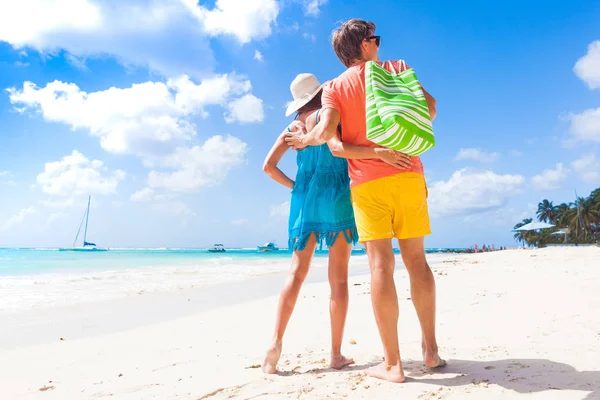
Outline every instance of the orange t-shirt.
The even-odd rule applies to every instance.
[[[366,101],[365,78],[365,63],[361,63],[348,69],[337,78],[329,82],[324,88],[322,96],[322,109],[332,108],[341,113],[342,141],[351,144],[369,147],[380,147],[366,138]],[[354,159],[348,160],[349,166],[349,172],[352,187],[376,179],[400,173],[411,172],[423,173],[423,167],[419,157],[415,156],[412,160],[412,168],[405,170],[401,170],[378,159],[366,159],[362,160]],[[408,69],[408,65],[402,60],[383,63],[383,67],[390,70],[390,63],[393,63],[394,69],[398,72]]]

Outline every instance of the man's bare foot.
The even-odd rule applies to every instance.
[[[441,358],[440,357],[438,353],[431,353],[423,352],[423,354],[424,364],[429,368],[438,368],[446,366],[446,361]]]
[[[342,369],[343,368],[348,365],[354,364],[354,360],[352,358],[346,357],[340,354],[337,355],[333,356],[332,356],[330,364],[331,368],[338,370]]]
[[[281,355],[282,345],[281,343],[277,343],[273,344],[267,352],[266,356],[262,365],[262,371],[266,374],[277,374],[277,364]]]
[[[367,375],[378,379],[386,380],[390,382],[399,383],[404,383],[405,379],[404,373],[400,363],[394,366],[388,366],[385,361],[380,364],[376,366],[369,368],[366,372]]]

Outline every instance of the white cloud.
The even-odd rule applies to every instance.
[[[432,183],[429,188],[429,210],[433,216],[460,214],[471,212],[481,212],[493,210],[502,207],[510,196],[520,193],[525,185],[525,178],[520,175],[500,175],[490,171],[473,170],[465,168],[454,172],[448,181],[440,181]]]
[[[153,204],[152,209],[156,211],[165,213],[177,216],[181,216],[186,219],[197,216],[189,207],[188,205],[180,201],[174,201],[172,202],[161,202]]]
[[[10,229],[22,223],[28,215],[33,215],[36,211],[34,207],[27,207],[29,208],[22,209],[19,214],[13,216],[8,219],[4,224],[0,225],[0,231],[5,231]]]
[[[272,31],[272,26],[275,22],[279,13],[279,3],[275,0],[217,0],[213,9],[209,9],[203,6],[197,4],[197,0],[182,0],[203,25],[205,32],[212,36],[223,35],[233,36],[242,44],[247,43],[253,40],[263,39],[271,35]]]
[[[571,165],[574,171],[577,172],[582,180],[594,184],[600,184],[600,159],[598,159],[594,153],[590,153],[582,155],[579,159],[573,161]]]
[[[130,198],[131,201],[138,202],[145,202],[150,201],[154,199],[154,190],[150,188],[145,188],[135,192]]]
[[[136,202],[141,202],[150,203],[152,210],[155,211],[176,216],[184,217],[184,222],[187,222],[188,219],[197,215],[190,209],[188,205],[179,200],[177,194],[165,194],[157,193],[153,188],[144,188],[134,193],[130,198],[131,201]]]
[[[175,194],[161,194],[157,193],[151,188],[145,188],[135,192],[130,198],[131,201],[136,202],[153,202],[170,201],[175,199],[179,196]]]
[[[588,49],[588,53],[577,61],[574,68],[574,73],[592,89],[600,89],[600,39],[589,44]]]
[[[535,189],[540,190],[552,190],[559,189],[561,184],[567,177],[569,170],[561,163],[556,164],[556,169],[548,169],[544,170],[541,174],[537,175],[532,178],[532,182]]]
[[[259,50],[255,50],[254,56],[254,60],[261,62],[264,61],[263,55]]]
[[[16,182],[10,179],[13,176],[11,172],[9,171],[0,171],[0,185],[5,185],[12,186],[16,185]]]
[[[314,34],[310,34],[305,32],[302,36],[303,36],[304,39],[312,41],[314,44],[316,41],[316,36]]]
[[[302,0],[305,15],[315,17],[319,16],[320,12],[320,7],[328,3],[328,0]]]
[[[246,95],[231,102],[228,106],[229,112],[225,114],[225,119],[227,123],[239,122],[242,123],[256,123],[264,121],[264,112],[262,100],[251,94],[246,94]]]
[[[75,203],[75,198],[73,197],[69,197],[71,198],[63,199],[51,199],[41,200],[39,203],[49,208],[68,208],[73,207]]]
[[[570,130],[576,140],[587,141],[600,142],[600,107],[595,109],[589,109],[580,114],[571,114],[570,117],[571,123]]]
[[[111,56],[127,67],[133,66],[146,67],[165,76],[173,76],[186,73],[199,77],[211,71],[214,65],[214,60],[207,35],[202,28],[202,24],[194,15],[193,10],[185,6],[182,1],[158,1],[138,0],[119,1],[105,0],[21,0],[0,2],[0,41],[5,41],[17,49],[31,48],[46,54],[55,54],[64,49],[72,60],[82,61],[86,58]]]
[[[189,148],[182,147],[177,149],[170,155],[164,158],[161,167],[176,170],[172,172],[151,171],[148,177],[148,183],[151,188],[161,188],[179,192],[193,191],[205,186],[209,186],[217,184],[224,180],[231,169],[244,163],[248,147],[246,143],[232,136],[224,137],[218,135],[210,138],[202,145]]]
[[[476,148],[460,148],[459,153],[455,156],[454,160],[458,161],[461,160],[473,160],[478,161],[484,163],[489,163],[494,162],[498,159],[499,155],[497,152],[490,153],[488,151]]]
[[[66,196],[96,194],[106,195],[116,193],[119,182],[125,178],[125,173],[120,170],[116,170],[110,173],[104,166],[103,162],[99,160],[89,160],[81,153],[75,150],[70,154],[59,161],[46,163],[44,171],[37,176],[37,183],[42,189],[44,193],[61,196]]]
[[[62,219],[67,217],[70,214],[63,212],[54,212],[49,215],[46,221],[46,225],[50,225],[55,222]]]
[[[58,54],[63,49],[68,59],[77,67],[85,66],[86,58],[112,56],[125,67],[144,67],[168,77],[185,73],[199,78],[212,71],[215,64],[213,53],[210,47],[209,36],[225,35],[232,36],[242,44],[270,36],[277,19],[280,7],[277,0],[217,0],[213,9],[199,4],[197,0],[129,0],[125,1],[105,0],[20,0],[0,2],[0,40],[8,43],[19,50],[32,48],[46,55]]]
[[[492,225],[500,227],[511,228],[517,223],[522,221],[523,219],[528,218],[535,217],[537,209],[537,204],[530,203],[525,210],[521,209],[516,209],[513,207],[503,207],[487,212],[469,215],[463,219],[465,223],[473,223],[484,222],[488,225]]]
[[[517,150],[512,150],[511,153],[512,156],[515,157],[523,157],[524,155],[525,154],[521,151]]]
[[[249,220],[247,219],[236,219],[238,220],[233,220],[231,221],[232,225],[237,225],[237,226],[241,225],[245,225],[249,223]]]
[[[272,205],[270,207],[270,216],[273,217],[286,218],[289,216],[290,204],[290,203],[291,202],[287,201],[280,204]]]
[[[250,122],[264,118],[261,99],[245,96],[226,105],[233,97],[248,93],[252,87],[251,82],[236,74],[223,74],[204,79],[198,84],[193,83],[188,76],[181,76],[164,82],[146,82],[122,89],[113,87],[109,89],[90,93],[83,91],[75,84],[54,81],[41,88],[30,82],[25,82],[22,89],[8,88],[11,102],[17,110],[23,112],[27,109],[38,110],[46,121],[65,123],[75,129],[85,129],[93,136],[99,137],[101,146],[107,151],[114,153],[139,155],[149,164],[155,163],[157,157],[162,157],[192,140],[197,133],[195,126],[189,121],[192,115],[208,116],[205,106],[220,105],[232,111],[229,119]]]

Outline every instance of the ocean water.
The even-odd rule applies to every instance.
[[[57,249],[0,249],[0,313],[12,313],[24,310],[42,310],[48,308],[106,301],[118,298],[207,287],[242,281],[255,277],[281,273],[289,269],[291,254],[286,250],[270,253],[260,253],[253,249],[231,249],[224,253],[213,253],[199,249],[112,249],[107,252],[62,252]],[[326,266],[327,251],[317,251],[314,264],[317,268]],[[365,264],[365,250],[355,250],[353,259],[362,259],[361,264]],[[442,249],[429,249],[434,252]]]

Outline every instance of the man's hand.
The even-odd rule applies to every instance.
[[[297,132],[306,133],[306,128],[304,123],[298,120],[294,120],[293,122],[289,124],[287,129],[289,133],[290,132]]]
[[[394,150],[383,148],[376,148],[375,150],[378,158],[387,163],[399,169],[409,169],[412,165],[412,161],[410,156],[406,154]]]
[[[303,139],[305,138],[306,132],[305,128],[302,130],[291,132],[286,133],[284,139],[288,145],[295,150],[301,150],[309,146],[305,143]]]

